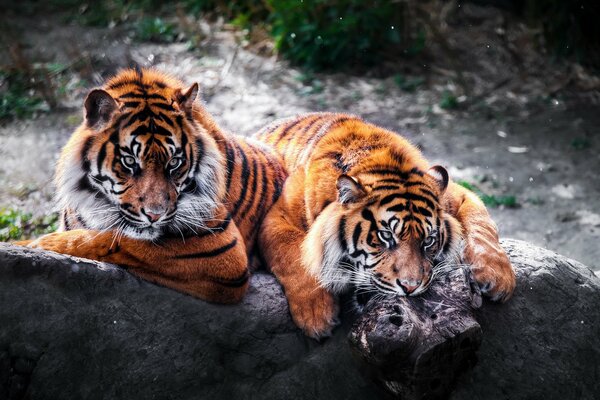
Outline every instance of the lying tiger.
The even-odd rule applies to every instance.
[[[63,150],[56,170],[56,183],[62,218],[60,231],[23,244],[70,255],[119,264],[140,277],[209,301],[231,303],[239,301],[245,293],[248,280],[248,255],[254,249],[259,223],[280,194],[285,176],[278,160],[265,146],[224,133],[197,100],[198,84],[186,89],[178,80],[155,70],[123,70],[100,89],[92,90],[85,100],[85,120],[76,130]]]
[[[498,243],[497,229],[479,198],[471,192],[450,181],[446,170],[440,166],[430,167],[419,151],[406,140],[395,133],[367,123],[354,116],[339,114],[317,113],[277,122],[258,133],[257,138],[274,147],[282,157],[289,175],[282,194],[265,218],[260,233],[259,244],[268,265],[284,287],[295,323],[308,335],[316,338],[329,335],[336,322],[338,309],[333,295],[353,284],[362,291],[375,291],[392,295],[417,295],[425,291],[439,270],[450,267],[460,260],[459,244],[464,240],[463,259],[471,265],[474,276],[484,292],[494,300],[504,301],[510,297],[515,286],[515,275],[507,255]]]

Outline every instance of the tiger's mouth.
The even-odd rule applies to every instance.
[[[168,220],[163,220],[152,223],[148,221],[144,221],[122,212],[120,212],[121,221],[116,231],[121,231],[122,234],[131,238],[145,240],[153,240],[162,235],[164,228],[167,224]]]
[[[132,224],[128,222],[124,222],[121,228],[122,234],[129,237],[134,239],[147,240],[154,240],[158,238],[162,235],[163,231],[160,226],[141,226]]]

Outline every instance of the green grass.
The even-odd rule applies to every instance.
[[[463,180],[456,181],[456,183],[471,191],[477,195],[482,201],[486,206],[496,208],[502,206],[509,208],[515,208],[519,206],[516,196],[512,195],[499,196],[495,195],[491,195],[486,193],[481,189],[477,186],[473,184]]]
[[[169,23],[158,17],[145,17],[136,22],[136,38],[143,41],[161,42],[164,43],[172,42],[177,38],[177,33],[174,24]]]
[[[458,101],[457,97],[450,92],[448,91],[444,91],[442,95],[442,97],[439,104],[442,109],[449,110],[457,109],[459,104]]]
[[[34,217],[30,214],[17,209],[9,208],[2,208],[0,211],[0,241],[19,240],[27,239],[56,231],[58,224],[58,213],[53,213],[43,217]]]
[[[43,99],[34,91],[30,89],[27,77],[24,73],[19,73],[0,70],[0,121],[5,120],[28,118],[36,112],[43,109]]]
[[[424,77],[408,78],[401,74],[394,75],[394,81],[397,86],[404,91],[409,92],[413,92],[426,82],[425,81]]]

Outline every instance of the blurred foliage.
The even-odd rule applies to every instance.
[[[448,110],[457,109],[459,104],[458,101],[457,97],[449,91],[445,90],[442,94],[442,97],[439,104],[442,109]]]
[[[600,16],[600,1],[596,0],[523,0],[523,13],[531,25],[536,25],[542,28],[547,47],[560,57],[574,56],[578,62],[600,68],[600,24],[598,20]]]
[[[380,0],[365,2],[361,0],[306,0],[302,1],[268,0],[271,11],[270,21],[276,48],[287,58],[294,63],[315,69],[343,69],[350,65],[371,65],[379,62],[382,54],[387,50],[401,46],[407,39],[401,35],[405,17],[403,2]]]
[[[136,37],[141,40],[145,41],[164,42],[171,42],[175,39],[177,35],[174,24],[169,23],[158,17],[145,17],[137,22],[136,27]]]
[[[0,241],[18,240],[27,239],[56,231],[58,226],[58,213],[53,213],[46,216],[33,218],[31,214],[23,212],[20,210],[9,208],[0,209]]]
[[[130,23],[139,39],[164,42],[175,40],[182,28],[158,17],[182,12],[199,17],[221,18],[239,28],[250,30],[267,25],[279,52],[293,63],[313,69],[342,69],[379,64],[383,60],[421,54],[431,40],[438,40],[431,32],[435,27],[425,21],[428,10],[440,9],[450,3],[439,0],[185,0],[174,2],[165,2],[157,0],[112,0],[98,1],[56,0],[36,1],[10,2],[7,6],[11,10],[32,15],[47,11],[64,11],[67,18],[90,26],[109,26],[121,23]],[[600,15],[600,0],[470,0],[480,4],[503,7],[524,16],[531,26],[541,27],[546,45],[559,56],[575,56],[579,62],[600,67],[600,26],[597,22]],[[405,91],[415,90],[417,82],[399,82],[399,86]]]
[[[39,110],[42,104],[43,99],[31,91],[30,85],[26,74],[22,72],[17,72],[0,70],[0,121],[16,118],[25,118],[30,116],[35,112]]]
[[[414,92],[417,88],[425,83],[425,78],[421,77],[409,78],[401,74],[394,75],[394,81],[397,86],[404,91],[409,92]]]
[[[512,195],[501,196],[491,195],[486,193],[481,189],[477,186],[464,180],[460,180],[455,182],[456,183],[471,191],[477,195],[482,201],[486,206],[495,208],[501,206],[511,208],[515,208],[519,206],[516,196]]]
[[[591,147],[591,141],[587,138],[578,137],[573,139],[572,140],[570,144],[573,149],[578,150],[583,150],[587,149]]]

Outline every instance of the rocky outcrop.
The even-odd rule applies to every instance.
[[[230,306],[210,304],[140,280],[113,266],[2,244],[0,248],[0,398],[59,399],[220,399],[385,399],[386,393],[365,374],[361,362],[352,355],[347,337],[352,324],[350,314],[344,317],[344,325],[336,330],[333,337],[320,344],[304,337],[291,322],[283,292],[272,276],[260,272],[253,276],[248,294],[240,305]],[[591,399],[600,397],[600,279],[583,265],[551,252],[518,241],[504,240],[504,244],[517,270],[518,284],[515,296],[507,304],[484,303],[475,315],[484,334],[476,366],[460,378],[451,399]]]

